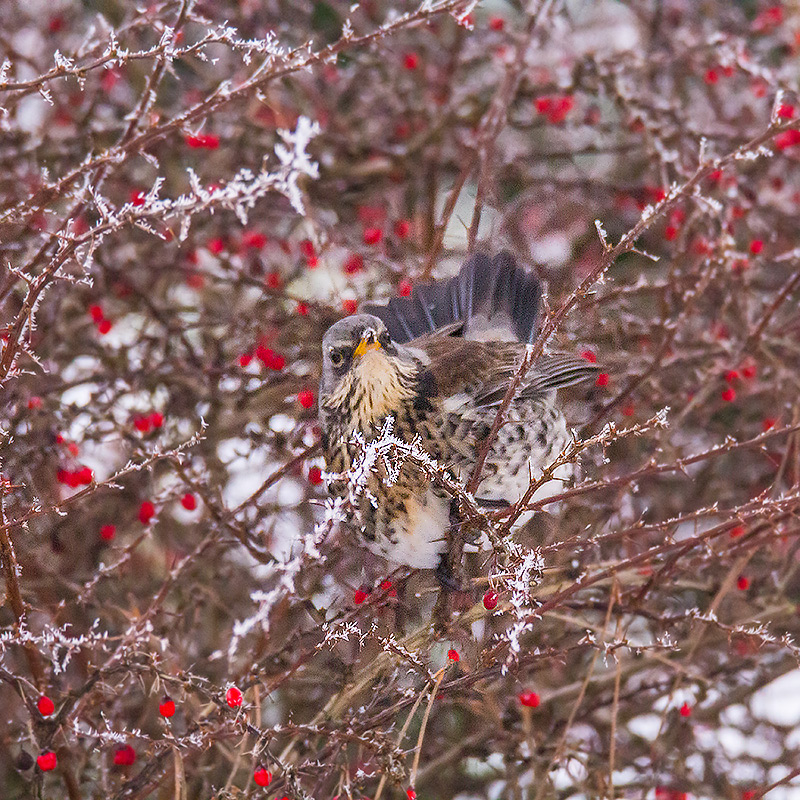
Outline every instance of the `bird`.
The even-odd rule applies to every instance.
[[[386,433],[387,419],[394,437],[416,445],[449,476],[465,485],[469,480],[510,384],[536,334],[543,288],[535,273],[519,264],[506,250],[491,257],[483,252],[470,254],[455,277],[416,286],[410,296],[394,298],[384,305],[367,304],[361,312],[333,323],[323,335],[319,414],[329,491],[335,496],[351,499],[351,520],[367,547],[393,564],[436,571],[443,578],[452,572],[446,561],[450,538],[458,520],[455,499],[416,461],[406,459],[398,469],[377,457],[362,476],[363,491],[349,493],[347,475],[367,446]],[[556,402],[556,390],[595,376],[597,365],[571,355],[543,355],[529,368],[506,411],[505,421],[489,448],[475,496],[478,504],[488,509],[513,504],[568,444],[571,435]],[[572,464],[563,464],[532,498],[545,498],[561,492],[574,473]]]

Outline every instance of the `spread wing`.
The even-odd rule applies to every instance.
[[[469,397],[471,406],[487,408],[499,405],[525,354],[525,346],[515,342],[480,342],[444,335],[433,334],[415,339],[410,346],[424,352],[430,362],[430,369],[441,397],[452,397],[465,392]],[[567,355],[551,355],[540,358],[526,373],[519,395],[523,399],[532,401],[557,389],[594,378],[599,370],[598,366],[583,359]]]
[[[394,298],[385,305],[366,304],[363,310],[382,319],[394,342],[401,344],[446,328],[454,335],[481,341],[534,341],[542,288],[535,273],[517,264],[510,253],[502,252],[491,258],[481,253],[472,254],[465,262],[457,275],[449,279],[416,286],[411,296]]]

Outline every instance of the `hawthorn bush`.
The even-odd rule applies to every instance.
[[[800,205],[799,10],[750,0],[507,3],[428,0],[422,3],[241,0],[78,3],[7,4],[0,34],[1,449],[0,780],[2,798],[346,798],[493,799],[798,797],[800,769],[798,650],[800,507]],[[468,523],[491,537],[491,550],[465,554],[466,591],[442,597],[432,575],[390,568],[364,550],[325,495],[315,405],[322,333],[361,302],[409,293],[415,283],[451,274],[474,248],[512,250],[550,285],[533,357],[547,349],[581,354],[603,366],[596,384],[563,398],[576,439],[561,458],[581,463],[580,477],[519,530],[509,531],[528,501],[488,514],[473,508]],[[386,458],[418,457],[389,447]]]

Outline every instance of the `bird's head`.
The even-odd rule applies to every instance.
[[[357,422],[366,425],[395,411],[412,392],[411,378],[417,367],[413,358],[392,341],[382,320],[372,315],[362,314],[348,317],[332,325],[323,336],[323,369],[320,387],[320,398],[325,408],[351,414],[358,418]]]

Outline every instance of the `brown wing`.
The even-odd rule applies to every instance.
[[[518,370],[525,353],[525,346],[516,342],[482,342],[434,334],[414,340],[411,346],[424,352],[430,360],[430,369],[435,379],[440,395],[447,397],[466,391],[473,397],[472,404],[477,407],[488,407],[499,404],[505,395],[509,382]],[[599,367],[583,359],[565,355],[553,355],[540,358],[526,374],[520,396],[531,401],[553,390],[596,377]]]

